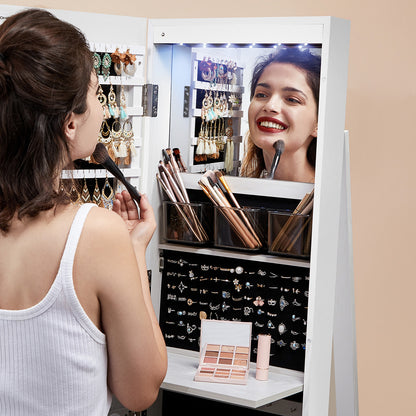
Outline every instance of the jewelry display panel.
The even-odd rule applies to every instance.
[[[255,363],[257,355],[257,338],[259,334],[270,334],[272,340],[270,358],[270,365],[295,370],[303,371],[304,367],[308,300],[309,270],[305,268],[255,262],[248,260],[241,260],[167,250],[162,250],[161,261],[163,265],[162,276],[160,323],[167,346],[196,351],[200,350],[199,342],[201,319],[208,319],[252,322],[252,342],[251,361]]]

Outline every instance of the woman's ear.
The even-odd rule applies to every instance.
[[[67,139],[69,143],[67,144],[71,144],[75,139],[77,131],[77,120],[76,115],[72,112],[65,122],[64,125],[64,132]]]
[[[311,134],[311,136],[315,137],[316,138],[318,134],[318,126],[317,123],[314,129]]]

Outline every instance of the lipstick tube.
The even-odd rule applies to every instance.
[[[270,355],[271,335],[261,334],[258,337],[257,355],[256,368],[256,379],[262,381],[268,381],[268,374]]]

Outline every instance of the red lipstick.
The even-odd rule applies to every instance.
[[[269,117],[261,117],[256,120],[256,122],[257,126],[260,131],[268,133],[280,133],[286,130],[287,129],[287,125],[279,120]],[[277,124],[284,128],[277,128],[264,125],[260,124],[264,122],[267,122],[275,124]]]

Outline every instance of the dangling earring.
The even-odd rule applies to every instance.
[[[120,98],[120,116],[121,120],[125,120],[127,118],[126,109],[126,99],[123,85],[121,85]]]
[[[104,78],[104,81],[107,81],[108,77],[109,77],[111,64],[112,60],[111,61],[111,56],[106,52],[103,57],[102,60],[102,67],[101,71]]]
[[[74,181],[73,180],[72,185],[70,191],[70,196],[71,202],[75,205],[81,205],[81,198],[79,193],[77,189]]]
[[[107,209],[111,210],[113,206],[113,201],[114,193],[113,189],[109,183],[107,175],[106,178],[104,186],[101,193],[101,198],[102,206]],[[107,189],[109,192],[108,197],[106,194]]]
[[[130,54],[130,49],[127,49],[126,54],[125,52],[124,69],[125,74],[130,76],[134,76],[137,68],[136,67],[135,60],[136,62],[136,56],[132,54]]]
[[[101,59],[100,55],[96,52],[94,52],[93,57],[93,66],[97,76],[101,75],[100,74]]]
[[[122,136],[127,140],[129,140],[133,138],[133,130],[131,121],[129,119],[125,121],[123,125],[123,129]]]
[[[101,202],[101,193],[98,185],[97,178],[95,178],[95,186],[92,197],[92,200],[96,205],[100,206]]]
[[[122,157],[120,154],[121,137],[122,133],[122,128],[120,122],[117,120],[115,120],[112,125],[111,130],[111,134],[112,140],[114,144],[114,154],[116,159]],[[118,127],[118,128],[115,127],[119,126]]]
[[[107,99],[103,92],[101,85],[100,84],[99,89],[98,99],[101,104],[103,108],[103,115],[104,119],[109,119],[111,116],[108,109],[107,103]]]
[[[124,60],[125,56],[125,54],[121,54],[119,51],[119,48],[116,48],[115,52],[112,54],[111,55],[112,61],[114,64],[114,70],[116,74],[120,76],[122,74],[122,70],[123,66],[122,60]]]
[[[86,181],[85,176],[84,179],[84,183],[81,195],[81,199],[82,203],[90,203],[91,201],[90,193],[89,192]]]
[[[119,111],[116,101],[116,95],[113,88],[112,84],[110,84],[110,91],[108,95],[108,106],[111,117],[112,115],[114,118],[118,118],[120,114]]]

